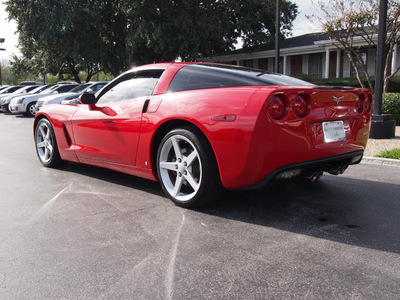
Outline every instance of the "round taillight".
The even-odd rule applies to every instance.
[[[366,98],[364,105],[365,107],[365,109],[369,114],[372,110],[372,105],[373,101],[372,96],[371,94],[368,94],[367,100]]]
[[[363,111],[365,97],[364,94],[360,94],[357,98],[355,103],[357,112],[362,113]]]
[[[270,116],[274,119],[278,119],[282,118],[285,112],[285,104],[284,100],[280,97],[279,96],[275,96],[271,98],[268,104],[268,112]]]
[[[292,109],[294,113],[297,117],[303,117],[306,115],[308,107],[307,105],[307,101],[303,96],[299,95],[292,101]]]

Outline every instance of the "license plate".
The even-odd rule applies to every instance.
[[[344,128],[343,121],[333,121],[331,122],[324,122],[322,123],[324,136],[324,141],[327,143],[339,141],[346,140],[346,137]]]

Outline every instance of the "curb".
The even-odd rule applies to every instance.
[[[364,156],[361,162],[361,163],[378,165],[385,166],[400,167],[400,159],[391,159],[374,157],[368,156]]]

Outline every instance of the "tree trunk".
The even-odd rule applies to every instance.
[[[345,51],[348,57],[350,62],[351,62],[351,64],[355,70],[356,72],[357,79],[359,83],[362,88],[365,88],[365,86],[361,79],[358,68],[357,67],[351,55],[351,52],[350,52],[345,49]]]
[[[80,78],[79,77],[79,73],[76,69],[74,64],[72,63],[70,63],[69,66],[71,73],[73,76],[76,82],[80,84],[81,82]]]

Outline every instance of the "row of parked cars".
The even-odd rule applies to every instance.
[[[14,114],[24,114],[30,116],[35,116],[42,106],[50,104],[74,104],[78,103],[78,97],[83,93],[95,93],[108,83],[104,81],[99,82],[91,82],[82,84],[62,82],[56,84],[44,85],[37,85],[37,83],[28,84],[24,83],[17,86],[0,86],[0,112],[10,112]]]

